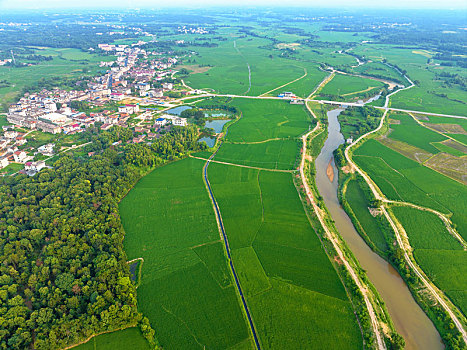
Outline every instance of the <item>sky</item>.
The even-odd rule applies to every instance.
[[[467,10],[467,0],[356,0],[170,0],[172,1],[160,0],[0,0],[0,8],[9,9],[55,9],[78,8],[132,8],[187,7],[226,6],[226,7],[245,6],[269,6],[317,7],[328,8],[336,7],[343,8],[409,8],[432,9],[442,8],[445,9],[460,9]]]

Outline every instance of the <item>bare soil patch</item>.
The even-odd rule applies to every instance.
[[[463,134],[467,134],[463,127],[457,124],[438,124],[424,123],[424,126],[433,129],[442,133]]]
[[[386,146],[402,154],[407,157],[420,163],[424,162],[432,156],[432,154],[424,150],[414,146],[401,141],[392,139],[385,136],[380,138],[379,137],[379,141]]]
[[[447,139],[449,140],[442,141],[441,143],[467,154],[467,147],[451,139]]]
[[[277,48],[282,49],[294,49],[299,47],[301,45],[298,43],[280,43],[276,45]]]
[[[334,171],[332,166],[333,158],[331,158],[329,162],[328,166],[326,170],[326,174],[331,183],[334,179]]]
[[[455,180],[467,185],[467,156],[459,157],[445,153],[438,153],[423,164]]]
[[[192,72],[190,73],[193,74],[204,73],[208,71],[213,67],[205,66],[202,67],[198,65],[183,65],[176,67],[180,69],[184,68]]]

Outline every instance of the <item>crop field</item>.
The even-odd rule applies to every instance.
[[[271,169],[292,170],[299,150],[299,143],[295,140],[273,140],[267,142],[251,144],[238,144],[224,143],[220,148],[214,159],[218,161]]]
[[[229,127],[226,137],[226,141],[237,142],[253,142],[264,141],[276,138],[284,138],[297,137],[304,133],[310,126],[311,122],[310,117],[306,111],[304,106],[296,105],[291,105],[286,101],[252,100],[239,98],[232,101],[232,105],[236,106],[244,113],[240,120]]]
[[[349,181],[345,195],[345,198],[349,204],[357,219],[360,223],[364,231],[368,237],[380,251],[384,252],[388,250],[387,242],[383,231],[377,221],[377,218],[373,217],[368,208],[372,207],[360,186],[356,180]]]
[[[125,350],[129,349],[140,350],[149,350],[152,348],[143,336],[138,328],[129,328],[122,330],[100,335],[93,338],[87,342],[72,348],[75,350]]]
[[[12,86],[0,88],[0,98],[3,103],[12,103],[22,88],[36,82],[45,77],[78,77],[84,74],[87,75],[94,74],[98,71],[103,69],[98,66],[97,62],[109,60],[109,58],[82,52],[78,49],[37,49],[37,54],[45,55],[54,57],[51,61],[44,61],[37,65],[24,67],[12,67],[0,66],[0,80],[7,80]]]
[[[413,208],[396,206],[391,209],[402,224],[407,232],[411,246],[415,249],[445,249],[449,250],[456,249],[462,249],[461,244],[451,235],[449,233],[441,220],[435,214]]]
[[[275,91],[270,93],[270,95],[276,95],[281,92],[286,91],[290,91],[294,93],[298,96],[304,98],[308,97],[308,96],[324,78],[328,74],[318,69],[316,65],[307,64],[305,67],[307,71],[307,75],[301,79]]]
[[[384,84],[378,81],[373,80],[364,78],[346,75],[337,74],[330,82],[326,84],[317,97],[318,98],[329,98],[330,96],[343,97],[347,99],[352,99],[358,97],[358,93],[362,92],[366,92],[370,90],[378,88],[382,88]]]
[[[269,57],[271,51],[259,47],[270,44],[269,40],[259,38],[230,38],[226,41],[218,41],[215,56],[211,48],[193,47],[192,49],[198,52],[194,64],[213,67],[206,72],[191,74],[186,80],[187,84],[196,88],[210,88],[220,93],[259,95],[295,79],[303,75],[303,68],[306,64],[288,60],[278,57]],[[249,86],[248,63],[251,70],[251,90]]]
[[[441,142],[447,139],[447,138],[433,131],[418,124],[413,118],[406,114],[392,114],[391,118],[401,121],[400,124],[392,124],[390,128],[394,130],[389,135],[390,138],[397,140],[402,141],[425,150],[426,151],[432,153],[437,153],[440,151],[430,143]]]
[[[460,309],[465,314],[467,311],[467,282],[464,277],[467,273],[465,262],[467,258],[467,252],[463,250],[462,245],[452,236],[449,233],[440,219],[434,214],[407,207],[393,207],[392,210],[405,229],[409,238],[410,243],[414,249],[414,255],[419,265],[436,285],[443,290]]]
[[[438,79],[436,74],[441,72],[454,73],[457,71],[452,67],[440,67],[427,64],[427,57],[418,53],[411,49],[397,48],[387,45],[359,45],[352,51],[357,54],[362,55],[374,61],[380,61],[387,58],[388,63],[396,65],[402,69],[406,70],[411,80],[419,83],[415,87],[400,92],[391,97],[391,107],[405,109],[466,116],[466,110],[465,103],[461,102],[467,100],[467,92],[461,87],[457,85],[446,86],[442,80]]]
[[[209,176],[213,191],[222,213],[222,217],[232,252],[233,260],[263,348],[355,348],[361,346],[361,336],[344,289],[319,240],[309,223],[292,181],[292,174],[270,172],[212,163],[209,168]],[[329,317],[323,319],[322,314],[324,310]],[[332,337],[328,334],[339,334],[339,337]]]
[[[372,76],[389,80],[398,83],[405,84],[403,85],[409,84],[404,77],[393,68],[388,66],[383,63],[379,62],[369,62],[365,64],[354,68],[353,69],[354,72],[359,74]]]
[[[452,212],[451,220],[457,225],[460,234],[467,238],[467,219],[464,214],[467,210],[467,189],[464,185],[441,174],[431,169],[421,165],[386,147],[374,140],[369,140],[356,150],[354,158],[357,164],[365,170],[389,199],[406,201],[425,206],[447,213]]]
[[[143,178],[130,192],[120,204],[120,211],[126,234],[124,244],[129,259],[144,257],[141,283],[138,289],[138,304],[141,310],[149,319],[162,346],[168,348],[199,349],[225,349],[241,343],[248,342],[249,332],[238,301],[221,243],[212,206],[201,176],[204,162],[196,159],[186,159],[155,170]]]

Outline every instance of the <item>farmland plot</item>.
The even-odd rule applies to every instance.
[[[204,162],[194,159],[186,159],[155,170],[143,178],[130,192],[120,204],[120,211],[124,228],[126,232],[125,247],[129,259],[144,257],[141,283],[138,289],[138,305],[156,330],[156,335],[161,345],[167,348],[200,349],[225,349],[244,342],[248,342],[249,332],[238,301],[227,264],[211,204],[201,177],[201,173]]]
[[[233,260],[253,318],[262,346],[267,349],[290,348],[332,348],[349,349],[361,346],[361,336],[344,289],[319,240],[309,223],[292,181],[292,174],[262,171],[211,163],[209,170],[209,176],[213,191],[220,208],[224,224],[232,251]],[[339,337],[329,336],[338,333]],[[327,316],[322,318],[324,311]]]

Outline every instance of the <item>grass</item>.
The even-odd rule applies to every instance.
[[[149,319],[156,331],[156,336],[163,347],[170,348],[201,349],[205,346],[212,349],[225,349],[247,340],[249,335],[230,275],[217,228],[213,210],[200,173],[204,162],[194,159],[186,159],[155,170],[143,178],[130,192],[120,204],[120,211],[126,234],[124,245],[129,259],[144,257],[141,283],[138,289],[138,304],[140,309]]]
[[[299,105],[291,105],[285,101],[255,100],[238,98],[233,100],[232,104],[239,108],[243,114],[242,118],[237,122],[229,127],[226,137],[226,141],[237,142],[252,142],[263,141],[275,138],[284,138],[297,137],[306,131],[310,126],[311,120],[304,107]]]
[[[209,178],[221,211],[235,266],[263,347],[268,348],[327,348],[335,346],[339,348],[353,348],[361,346],[361,337],[345,291],[306,216],[292,181],[292,174],[262,171],[211,163],[209,170]],[[330,315],[323,319],[322,315],[323,309]],[[330,333],[339,334],[339,337],[329,337]]]
[[[369,62],[364,64],[354,68],[353,67],[353,71],[358,74],[373,76],[385,79],[403,84],[408,84],[403,76],[394,69],[386,65],[381,62]]]
[[[73,348],[75,350],[124,350],[128,349],[141,350],[148,350],[152,348],[143,336],[139,328],[134,327],[122,330],[100,335],[93,338],[86,343],[80,345]]]
[[[371,215],[368,208],[372,206],[367,199],[362,189],[356,180],[349,181],[345,195],[345,199],[346,199],[368,238],[371,240],[380,251],[384,252],[388,251],[388,247],[385,235],[380,225],[375,217]]]
[[[293,168],[298,151],[299,146],[296,140],[275,140],[256,144],[238,144],[224,143],[220,148],[214,159],[220,161],[257,167],[264,168],[289,170]]]

